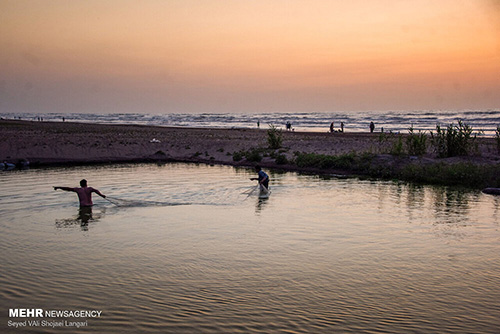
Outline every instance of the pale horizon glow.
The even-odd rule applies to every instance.
[[[137,112],[141,113],[327,111],[500,109],[500,0],[441,1],[354,0],[349,2],[329,0],[297,1],[171,0],[120,1],[74,0],[10,0],[0,2],[0,112]]]

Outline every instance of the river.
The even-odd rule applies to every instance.
[[[259,199],[249,178],[256,175],[251,169],[190,164],[131,164],[118,165],[36,169],[0,173],[0,320],[2,333],[60,333],[64,332],[137,333],[497,333],[500,326],[500,198],[462,189],[413,185],[406,183],[327,177],[270,171],[272,193],[268,199]],[[52,190],[52,186],[77,186],[82,177],[109,197],[107,201],[95,195],[92,211],[80,211],[75,193]],[[43,316],[36,319],[13,317],[10,309],[43,309]],[[97,311],[91,316],[46,318],[53,311]],[[54,324],[58,321],[87,323],[79,328]],[[22,324],[26,320],[44,320],[46,325],[31,323]]]

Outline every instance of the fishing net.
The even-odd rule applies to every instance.
[[[110,197],[108,195],[105,199],[116,206],[121,207],[138,207],[161,206],[169,206],[190,205],[194,203],[181,202],[183,203],[167,202],[150,201],[144,200],[137,200],[123,199],[114,197]]]

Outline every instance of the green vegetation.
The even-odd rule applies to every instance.
[[[280,154],[275,157],[275,161],[278,165],[282,165],[290,163],[289,162],[286,156],[287,155],[281,154]]]
[[[253,162],[260,162],[262,159],[261,150],[257,149],[253,149],[251,150],[246,152],[245,156],[248,161]]]
[[[244,157],[247,161],[252,162],[260,162],[264,156],[260,155],[266,150],[263,149],[255,148],[248,151],[238,151],[233,153],[233,161],[241,161]]]
[[[437,124],[435,133],[430,131],[431,143],[438,157],[442,158],[458,156],[466,156],[471,155],[476,147],[475,142],[477,136],[473,132],[472,127],[459,120],[457,125],[450,124],[447,128],[442,128]],[[428,142],[428,135],[424,132],[420,131],[416,133],[413,127],[409,127],[405,145],[404,145],[402,136],[399,136],[393,144],[390,154],[397,156],[402,156],[406,154],[413,156],[422,156],[427,152]],[[388,140],[387,135],[380,134],[378,143],[382,144]],[[500,153],[500,126],[497,130],[497,142]]]
[[[321,154],[309,153],[301,153],[295,152],[295,164],[299,167],[310,167],[324,169],[334,169],[332,168],[345,169],[350,170],[354,168],[355,164],[356,158],[357,157],[355,153],[346,154],[338,156],[325,155]]]
[[[427,149],[427,136],[424,132],[420,131],[417,133],[414,132],[413,125],[408,129],[409,133],[406,139],[406,144],[407,150],[409,155],[416,156],[420,156],[425,154]]]
[[[262,161],[263,157],[269,157],[275,160],[276,163],[282,165],[291,163],[290,162],[284,153],[288,150],[284,149],[280,149],[279,151],[273,150],[266,148],[252,148],[251,150],[245,151],[244,150],[235,152],[233,154],[233,161],[241,161],[243,158],[250,162],[258,162]]]
[[[412,164],[407,165],[396,175],[400,179],[413,182],[444,185],[457,185],[480,189],[487,187],[500,187],[500,165],[480,165],[469,163],[459,163],[453,164],[437,163],[428,165]]]
[[[450,124],[446,129],[442,129],[438,124],[436,127],[436,131],[435,135],[431,130],[431,135],[432,143],[436,150],[437,155],[442,158],[447,157],[462,156],[466,156],[472,153],[472,150],[475,146],[476,135],[473,135],[473,128],[459,120],[457,125]]]
[[[429,135],[421,131],[417,132],[410,126],[408,135],[401,135],[395,136],[382,133],[379,137],[380,146],[393,142],[393,146],[390,152],[393,156],[368,153],[358,154],[354,152],[337,156],[313,153],[295,152],[291,160],[286,154],[287,149],[279,149],[282,144],[281,132],[272,125],[268,131],[268,138],[269,148],[255,148],[248,151],[233,152],[233,161],[239,161],[245,159],[249,162],[260,162],[264,156],[272,158],[279,165],[291,164],[300,168],[322,170],[329,172],[336,170],[364,176],[388,179],[397,179],[411,182],[444,185],[457,185],[475,188],[500,187],[500,165],[482,165],[469,162],[449,163],[442,161],[432,163],[407,156],[423,156],[431,144],[434,148],[438,157],[466,156],[472,154],[476,148],[476,136],[469,125],[459,121],[457,125],[450,124],[447,128],[436,127],[436,132]],[[500,125],[496,130],[496,138],[497,148],[500,153]]]
[[[244,156],[243,152],[239,151],[233,153],[233,161],[237,162],[242,160]]]
[[[396,142],[395,141],[391,150],[391,154],[397,156],[402,156],[404,152],[403,147],[403,143],[402,136],[398,136],[398,138]]]
[[[271,124],[268,130],[267,131],[269,148],[273,149],[277,149],[281,148],[282,144],[282,131]]]
[[[356,174],[388,179],[397,179],[412,182],[443,185],[457,185],[480,189],[487,187],[500,187],[500,165],[481,165],[470,163],[459,163],[449,164],[442,162],[430,164],[423,164],[416,162],[411,162],[407,159],[403,159],[397,158],[389,163],[382,161],[375,155],[367,153],[360,155],[353,153],[346,154],[338,156],[333,156],[310,153],[305,153],[295,152],[295,164],[299,167],[305,168],[332,169],[338,169]]]
[[[378,137],[378,140],[379,144],[383,144],[384,143],[388,140],[388,136],[385,132],[381,132]]]

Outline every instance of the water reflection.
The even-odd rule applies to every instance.
[[[500,196],[495,196],[494,203],[495,204],[494,207],[494,211],[493,216],[496,217],[497,217],[499,213],[500,201]]]
[[[370,184],[374,198],[377,202],[378,214],[388,217],[394,220],[405,220],[414,225],[430,227],[434,235],[443,238],[449,238],[455,240],[460,240],[470,235],[470,228],[481,223],[481,217],[488,212],[489,217],[497,217],[498,207],[483,209],[478,203],[484,202],[484,195],[475,190],[453,187],[438,187],[392,182],[376,182]],[[500,203],[500,199],[494,199],[493,203]]]
[[[101,208],[100,212],[96,213],[93,213],[93,207],[80,207],[77,213],[74,217],[70,218],[62,219],[56,219],[55,224],[57,228],[70,228],[74,227],[79,226],[81,227],[82,231],[88,231],[89,223],[94,223],[98,221],[103,217],[106,210],[106,207]]]
[[[422,208],[425,204],[425,189],[422,185],[418,185],[410,184],[408,187],[408,192],[406,201],[408,208]]]
[[[262,213],[262,212],[268,205],[269,198],[257,198],[257,199],[255,203],[255,213],[258,214]]]
[[[470,225],[470,211],[471,209],[470,204],[474,199],[473,193],[464,191],[458,189],[442,188],[435,187],[437,188],[432,188],[432,199],[434,207],[433,209],[435,216],[435,220],[434,225],[439,225],[451,227],[464,227]]]

